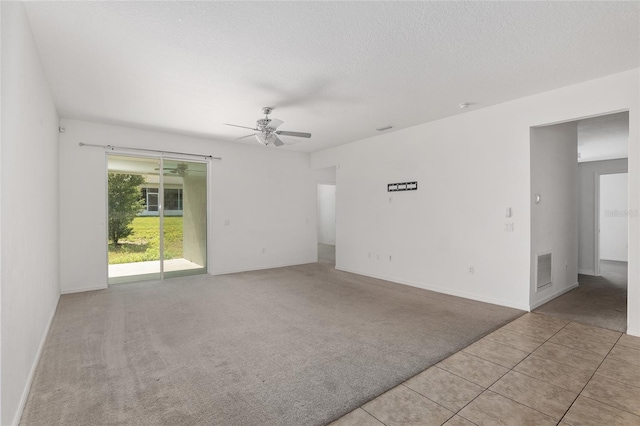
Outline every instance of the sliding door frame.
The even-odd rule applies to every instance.
[[[158,159],[159,163],[159,176],[158,203],[160,243],[160,248],[159,252],[160,260],[160,280],[165,280],[164,261],[164,164],[164,160],[196,162],[204,164],[206,169],[205,182],[206,180],[206,224],[205,228],[206,250],[206,258],[205,274],[211,274],[211,258],[210,254],[211,240],[210,232],[211,210],[211,170],[212,158],[197,155],[179,154],[167,154],[160,152],[156,153],[145,151],[138,153],[132,149],[121,150],[116,148],[105,150],[105,185],[104,189],[105,199],[105,230],[104,232],[107,248],[109,243],[108,222],[109,209],[108,190],[109,156],[129,157],[133,159],[139,158],[146,159]],[[109,266],[108,249],[107,251],[106,266],[105,270],[107,278],[107,282],[109,282]]]

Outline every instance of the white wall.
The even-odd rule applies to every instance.
[[[43,343],[59,297],[58,240],[58,118],[39,59],[23,4],[19,2],[1,2],[2,14],[2,82],[2,115],[1,136],[2,140],[1,171],[1,227],[2,231],[1,250],[1,377],[0,424],[5,425],[16,424],[24,404]]]
[[[532,128],[530,141],[531,157],[531,231],[530,306],[538,306],[577,285],[578,247],[578,206],[577,122]],[[537,290],[537,255],[552,252],[551,285]],[[540,202],[535,202],[536,194],[540,196]]]
[[[61,213],[60,217],[61,285],[64,293],[107,287],[107,262],[105,221],[106,215],[105,187],[106,183],[105,151],[99,148],[79,147],[79,142],[103,145],[113,145],[149,149],[162,149],[222,157],[222,161],[212,160],[210,187],[211,205],[209,231],[211,245],[208,250],[210,271],[215,274],[314,262],[317,256],[316,235],[316,182],[322,174],[309,168],[309,154],[256,145],[216,141],[137,129],[64,119],[61,125],[67,130],[60,136],[60,155]]]
[[[618,261],[628,261],[628,249],[627,240],[628,228],[627,224],[628,212],[628,185],[627,181],[628,177],[628,173],[620,173],[616,174],[600,175],[600,259]]]
[[[640,73],[638,69],[493,106],[363,140],[311,154],[313,168],[337,166],[337,217],[336,242],[342,249],[337,252],[337,268],[449,293],[526,309],[530,308],[530,253],[530,128],[625,110],[630,110],[629,182],[630,210],[638,211],[640,204],[639,81]],[[640,230],[638,216],[629,218],[629,314],[630,332],[640,335]],[[418,180],[418,191],[394,194],[389,204],[386,183]],[[504,232],[505,223],[514,223],[514,232]],[[506,207],[512,207],[513,218],[504,218]],[[367,257],[369,252],[382,254],[381,259]],[[468,267],[474,265],[475,274],[468,274]],[[393,255],[393,261],[384,260],[387,255]]]
[[[596,255],[595,244],[595,230],[596,228],[595,217],[596,200],[595,202],[596,187],[596,183],[600,174],[628,172],[628,159],[623,159],[587,162],[579,163],[578,168],[578,207],[579,245],[578,272],[581,274],[596,275],[595,262]]]
[[[325,184],[318,184],[317,205],[317,222],[318,242],[322,244],[335,245],[335,223],[336,219],[335,214],[335,199],[336,189],[335,185]]]

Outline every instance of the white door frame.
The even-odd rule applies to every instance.
[[[624,168],[619,168],[600,172],[595,172],[594,175],[595,182],[594,183],[594,253],[594,272],[596,276],[600,276],[600,223],[600,178],[602,175],[619,174],[628,174],[628,169]]]
[[[330,185],[335,187],[336,193],[336,200],[337,198],[337,193],[338,189],[335,181],[326,181],[316,181],[316,230],[315,234],[316,238],[315,237],[316,245],[315,243],[316,249],[316,261],[318,261],[318,255],[317,248],[319,243],[318,236],[318,222],[319,218],[317,214],[319,205],[318,202],[318,189],[319,185]],[[334,215],[335,221],[336,237],[337,237],[337,225],[338,221],[337,214],[337,206],[336,206]],[[337,238],[336,238],[335,245],[337,252]]]
[[[136,158],[145,158],[158,159],[160,172],[164,170],[164,160],[197,162],[206,164],[206,179],[207,189],[206,206],[207,212],[205,216],[207,221],[206,226],[206,274],[211,274],[211,245],[212,239],[209,231],[211,220],[211,206],[212,202],[211,195],[211,171],[212,159],[208,158],[204,159],[200,156],[185,154],[166,154],[159,151],[156,153],[144,151],[136,152],[135,149],[111,149],[105,151],[105,172],[108,176],[109,170],[109,156],[116,156]],[[164,280],[164,215],[164,173],[159,173],[158,210],[160,220],[159,225],[160,253],[160,280]],[[109,207],[108,196],[108,179],[105,179],[105,233],[106,243],[108,246],[108,211]],[[105,271],[108,283],[109,279],[109,263],[107,250],[107,256],[105,264]]]

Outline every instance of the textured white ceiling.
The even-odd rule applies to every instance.
[[[629,112],[612,114],[578,121],[577,129],[578,133],[578,151],[580,154],[579,162],[595,161],[622,158],[628,158],[629,120]]]
[[[248,134],[243,130],[224,126],[222,122],[253,126],[263,106],[276,107],[272,117],[285,121],[281,129],[314,133],[312,138],[282,149],[313,151],[375,135],[375,128],[391,125],[398,129],[460,113],[459,102],[473,102],[477,108],[639,67],[640,63],[640,2],[54,2],[27,2],[27,10],[53,95],[62,117],[121,124],[227,140]],[[252,138],[233,143],[257,143]]]

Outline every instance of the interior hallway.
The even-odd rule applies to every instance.
[[[333,245],[324,244],[318,243],[318,262],[321,263],[331,264],[335,267],[335,253],[336,247]]]
[[[627,324],[627,262],[609,261],[602,260],[600,266],[602,276],[578,275],[579,286],[563,295],[539,307],[535,312],[542,313],[558,318],[565,319],[621,332],[626,332]]]

